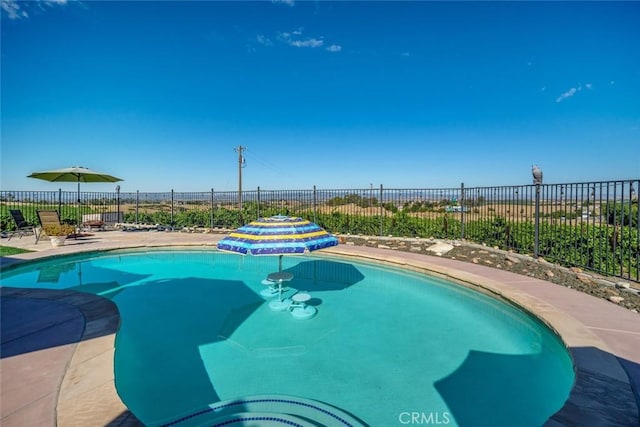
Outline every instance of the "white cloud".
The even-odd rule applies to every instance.
[[[290,7],[293,7],[295,3],[294,0],[272,0],[272,3],[275,4],[282,4],[286,5]]]
[[[580,83],[577,87],[573,87],[568,90],[557,97],[556,102],[558,103],[562,101],[567,98],[574,96],[577,93],[583,91],[583,87]],[[592,87],[592,83],[588,83],[583,86],[589,91]]]
[[[322,39],[310,38],[312,39],[302,40],[289,40],[288,43],[290,46],[299,47],[308,47],[313,48],[322,47],[324,43]]]
[[[260,44],[267,46],[273,46],[273,42],[268,38],[263,35],[259,34],[256,37],[256,41]]]
[[[557,104],[558,103],[562,101],[567,98],[574,96],[577,91],[577,89],[576,88],[572,88],[565,92],[559,96],[556,100]]]
[[[325,47],[325,41],[323,36],[315,37],[303,37],[303,29],[302,27],[291,32],[279,32],[276,38],[278,41],[292,47],[303,48],[320,48],[324,47],[325,50],[331,52],[338,52],[342,51],[342,46],[338,44],[332,44]]]
[[[27,18],[28,16],[26,11],[22,10],[20,6],[16,0],[2,0],[0,4],[2,9],[7,15],[10,19],[14,19]]]
[[[301,40],[296,38],[302,35],[302,28],[291,33],[286,32],[280,33],[278,39],[290,46],[297,47],[316,48],[324,46],[324,41],[320,38],[310,38]],[[295,38],[292,36],[296,36]]]
[[[285,41],[287,41],[291,40],[293,36],[301,36],[302,34],[302,28],[298,29],[291,32],[283,32],[279,33],[279,37]]]
[[[39,10],[44,10],[48,7],[52,7],[60,5],[66,5],[68,0],[38,0],[30,2],[17,0],[0,0],[0,9],[5,12],[9,19],[15,19],[28,18],[29,15],[26,9],[31,9],[36,8]]]

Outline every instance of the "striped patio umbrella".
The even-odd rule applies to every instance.
[[[253,255],[279,255],[279,272],[282,272],[282,256],[290,254],[302,254],[337,245],[338,239],[314,223],[301,218],[278,215],[266,218],[261,218],[239,228],[220,241],[217,246],[220,250]]]

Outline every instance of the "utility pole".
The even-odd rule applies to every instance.
[[[242,152],[247,149],[241,145],[234,149],[238,154],[238,206],[240,217],[240,221],[242,224],[242,169],[245,164],[245,160]]]

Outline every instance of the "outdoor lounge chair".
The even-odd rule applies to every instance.
[[[89,230],[87,231],[98,230],[104,230],[106,225],[102,219],[102,214],[98,213],[92,214],[86,214],[82,216],[82,226],[83,230]]]
[[[8,239],[9,240],[18,233],[20,239],[24,234],[33,234],[36,239],[36,243],[38,243],[39,235],[36,227],[29,224],[25,219],[20,209],[11,209],[10,213],[16,225],[16,229],[9,234]]]
[[[38,210],[36,211],[41,227],[40,237],[44,232],[44,228],[48,225],[62,225],[58,212],[55,210]],[[77,238],[77,234],[74,234],[74,238]]]

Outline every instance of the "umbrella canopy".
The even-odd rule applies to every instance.
[[[40,179],[51,182],[77,182],[78,186],[78,199],[79,201],[80,189],[80,183],[110,183],[122,181],[122,179],[106,174],[94,171],[84,167],[74,166],[72,167],[48,171],[36,172],[32,173],[27,177],[32,178]]]
[[[337,245],[338,239],[313,222],[297,217],[279,216],[261,218],[239,228],[220,241],[216,247],[221,250],[253,255],[274,255],[301,254]],[[281,272],[281,257],[279,270]]]
[[[279,216],[261,218],[239,228],[220,241],[217,246],[221,250],[253,255],[273,255],[300,254],[338,245],[338,239],[313,222],[297,217]]]
[[[75,166],[73,167],[33,173],[28,176],[30,178],[35,178],[45,180],[51,182],[61,182],[106,183],[122,181],[122,179],[106,174],[94,171],[84,167]]]

